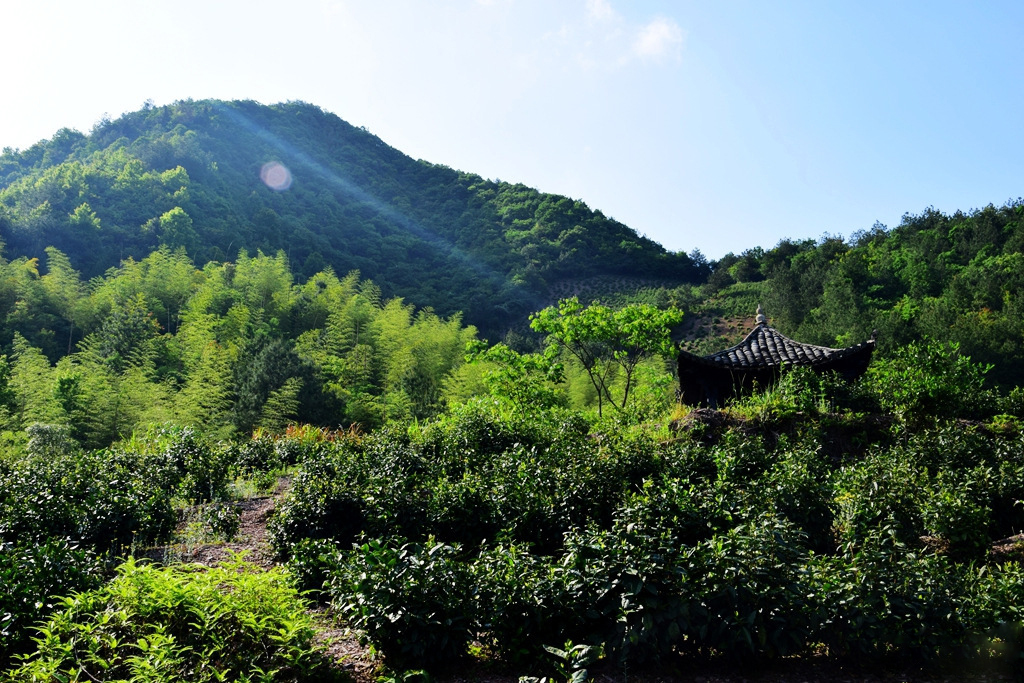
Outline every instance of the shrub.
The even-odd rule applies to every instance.
[[[331,589],[332,602],[384,657],[389,666],[397,669],[449,663],[465,655],[473,633],[471,628],[475,617],[469,567],[459,559],[460,548],[431,540],[424,544],[368,540],[352,551],[345,566],[333,579]]]
[[[819,613],[820,631],[815,635],[833,654],[874,657],[894,653],[926,659],[961,653],[972,627],[966,597],[972,592],[971,581],[965,580],[964,570],[941,556],[919,553],[906,546],[893,528],[883,526],[856,545],[849,545],[842,556],[814,558],[808,565],[809,594],[813,596]]]
[[[280,558],[289,558],[292,545],[306,539],[326,539],[343,546],[352,542],[364,527],[363,502],[357,492],[348,488],[345,483],[326,476],[318,476],[317,468],[300,472],[295,478],[290,495],[278,506],[268,523],[268,530],[272,547]]]
[[[81,446],[72,436],[70,427],[66,425],[34,423],[25,428],[28,439],[25,450],[32,455],[47,457],[60,457],[67,454],[81,452]]]
[[[899,347],[891,358],[876,360],[869,368],[867,375],[868,384],[876,393],[883,408],[911,422],[937,417],[977,417],[987,414],[995,407],[995,395],[984,387],[985,376],[992,366],[977,364],[961,354],[958,343],[928,341]]]
[[[806,537],[809,547],[818,552],[833,552],[836,546],[833,530],[833,513],[831,507],[832,484],[830,468],[819,450],[806,447],[796,447],[779,453],[776,461],[761,482],[760,495],[771,501],[776,511],[798,527]]]
[[[287,566],[298,587],[317,600],[324,600],[326,596],[324,591],[332,576],[340,570],[344,563],[345,551],[332,541],[325,539],[303,539],[291,546]]]
[[[0,542],[0,603],[0,671],[11,654],[25,651],[29,642],[30,628],[54,609],[60,597],[99,586],[102,579],[102,565],[93,553],[78,548],[64,539],[48,539],[37,544],[21,545]]]
[[[285,464],[277,449],[275,439],[267,434],[260,434],[247,441],[235,446],[231,455],[231,474],[236,477],[250,477],[283,469]]]
[[[477,603],[474,629],[495,654],[507,662],[522,663],[535,661],[546,643],[562,641],[567,628],[577,621],[574,613],[581,613],[583,606],[566,600],[561,583],[553,570],[552,559],[534,554],[523,546],[508,544],[482,550],[470,567]]]
[[[992,473],[988,468],[976,468],[975,470],[963,473],[940,471],[929,488],[922,509],[923,522],[927,533],[938,538],[952,560],[975,560],[983,558],[991,544],[989,529],[993,520],[989,504]]]
[[[833,503],[837,540],[842,544],[860,542],[876,533],[879,528],[887,528],[904,543],[916,545],[924,531],[921,515],[921,504],[928,481],[926,472],[918,466],[913,455],[902,449],[896,449],[872,453],[862,462],[845,466],[835,473]]]
[[[222,502],[201,504],[192,509],[190,516],[190,524],[194,524],[202,531],[202,535],[213,541],[229,542],[234,539],[240,526],[241,510],[239,506]]]
[[[0,539],[24,543],[43,542],[50,538],[66,538],[101,553],[117,553],[135,544],[146,544],[167,537],[173,528],[175,520],[168,491],[162,488],[163,478],[145,457],[123,451],[112,450],[71,453],[51,457],[30,456],[14,464],[7,480],[8,496],[0,501]]]
[[[180,477],[176,493],[189,503],[199,503],[222,499],[226,496],[227,478],[230,459],[226,450],[213,447],[199,432],[187,427],[173,430],[173,436],[164,453],[164,457],[177,469]]]
[[[566,553],[556,566],[554,574],[558,581],[556,593],[562,612],[560,637],[548,642],[578,641],[604,645],[611,658],[624,665],[642,664],[657,661],[672,652],[684,640],[689,622],[690,598],[687,573],[681,558],[683,554],[669,531],[663,532],[618,524],[613,532],[592,532],[571,534],[566,543]]]
[[[806,542],[799,530],[784,519],[768,514],[763,514],[740,526],[706,541],[689,553],[684,568],[689,578],[687,586],[693,595],[689,613],[687,646],[709,648],[738,657],[780,657],[806,651],[816,624],[814,612],[808,609],[809,590],[803,569],[807,559]]]
[[[172,493],[191,505],[225,498],[227,493],[228,476],[230,465],[237,454],[230,449],[211,444],[207,437],[193,428],[165,424],[152,427],[142,434],[134,434],[123,446],[118,449],[134,456],[140,463],[144,463],[155,485]]]
[[[992,504],[993,532],[995,538],[1000,538],[1019,533],[1024,529],[1024,456],[1018,451],[1014,453],[1007,453],[1008,458],[999,462],[994,482]]]
[[[282,570],[261,571],[237,558],[223,566],[210,568],[188,565],[158,568],[129,561],[118,570],[118,576],[106,586],[64,599],[62,607],[39,629],[38,648],[10,673],[11,680],[147,680],[151,681],[302,680],[329,673],[312,644],[314,632],[303,601]]]

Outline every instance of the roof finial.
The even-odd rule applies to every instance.
[[[756,312],[756,317],[755,319],[757,324],[767,324],[767,318],[764,313],[762,306],[759,303]]]

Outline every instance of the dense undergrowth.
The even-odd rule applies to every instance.
[[[129,680],[168,680],[170,670],[185,678],[302,679],[320,666],[300,599],[279,570],[263,576],[239,561],[213,573],[121,561],[169,538],[185,509],[216,511],[241,485],[266,487],[290,467],[293,487],[270,522],[271,542],[294,582],[360,633],[393,671],[443,667],[481,656],[538,676],[553,674],[552,653],[561,653],[564,674],[598,657],[614,668],[672,664],[678,657],[723,655],[737,662],[826,653],[832,656],[1020,669],[1024,650],[1024,572],[1013,557],[992,553],[993,543],[1024,531],[1024,438],[1019,390],[1004,395],[984,388],[985,368],[960,357],[954,347],[924,344],[880,361],[854,386],[807,372],[789,372],[775,387],[716,412],[679,407],[671,423],[618,413],[600,419],[557,405],[529,410],[491,398],[471,399],[431,421],[367,433],[296,427],[278,438],[261,432],[243,444],[217,444],[191,429],[163,427],[100,451],[84,451],[59,427],[34,426],[28,441],[11,440],[0,462],[0,543],[2,658],[12,680],[40,679],[62,671],[72,680],[94,665]],[[255,647],[266,659],[237,659]],[[252,601],[247,590],[276,597]]]

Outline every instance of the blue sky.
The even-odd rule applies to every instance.
[[[101,117],[186,98],[254,99],[263,103],[306,100],[366,129],[413,157],[583,200],[674,251],[699,249],[712,258],[789,238],[816,238],[870,228],[877,220],[894,227],[905,212],[970,210],[1024,196],[1024,2],[674,2],[607,0],[437,0],[433,2],[313,0],[178,0],[174,2],[35,0],[6,4],[0,33],[8,56],[0,118],[0,147],[24,148],[66,126],[88,132]]]

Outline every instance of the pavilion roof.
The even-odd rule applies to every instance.
[[[759,305],[756,326],[741,342],[727,349],[703,356],[686,354],[689,360],[699,364],[734,370],[742,370],[777,367],[783,365],[810,366],[825,365],[853,355],[858,355],[865,352],[867,347],[874,348],[874,340],[844,348],[833,348],[803,343],[790,339],[767,324],[767,321]]]

